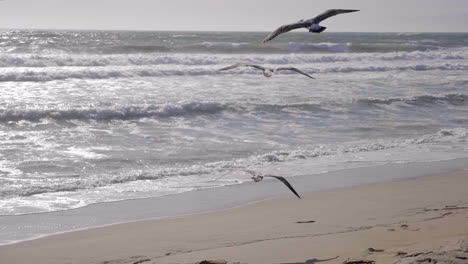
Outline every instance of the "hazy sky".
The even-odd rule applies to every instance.
[[[400,32],[443,31],[468,32],[468,0],[320,0],[164,0],[4,0],[0,1],[0,28],[37,28],[60,29],[105,29],[128,30],[204,30],[227,31],[270,31],[283,24],[313,17],[324,10],[332,8],[344,8],[361,9],[359,13],[345,14],[331,18],[321,23],[331,31],[377,32],[386,31]]]

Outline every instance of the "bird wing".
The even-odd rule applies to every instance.
[[[221,71],[233,69],[241,66],[245,66],[245,64],[243,63],[236,63],[238,64],[234,64],[224,68],[217,70],[220,71]]]
[[[267,69],[263,67],[258,65],[250,64],[245,65],[248,66],[264,71],[266,70]]]
[[[301,20],[295,23],[294,23],[283,25],[278,28],[269,34],[263,41],[263,43],[264,43],[273,39],[279,35],[286,32],[296,29],[305,27],[309,27],[311,25],[309,22]]]
[[[312,24],[317,24],[326,19],[333,16],[344,13],[347,13],[356,12],[360,10],[342,9],[330,9],[320,14],[314,18],[311,19],[306,21]]]
[[[217,71],[221,71],[233,69],[239,67],[246,66],[251,67],[262,70],[263,72],[265,69],[265,68],[261,66],[252,64],[242,63],[236,63],[238,64],[231,65],[227,67],[220,69]]]
[[[277,179],[284,183],[300,200],[301,198],[297,192],[296,192],[292,186],[284,177],[271,175],[266,175],[263,177],[272,177]]]
[[[275,71],[287,70],[294,71],[301,74],[313,79],[315,79],[315,78],[308,74],[303,72],[300,70],[294,67],[280,67],[282,68],[277,68]]]

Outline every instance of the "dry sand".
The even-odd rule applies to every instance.
[[[260,202],[239,208],[218,212],[160,220],[142,221],[62,234],[26,242],[0,247],[0,263],[4,264],[105,263],[109,264],[118,263],[196,263],[206,260],[223,260],[229,263],[331,263],[342,263],[347,260],[364,260],[387,263],[468,263],[468,201],[468,171],[443,175],[364,186],[319,193],[303,194],[303,200],[295,198],[284,198]]]

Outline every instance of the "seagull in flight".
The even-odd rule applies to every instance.
[[[327,27],[320,26],[319,23],[324,20],[328,18],[339,14],[356,12],[360,10],[342,9],[331,9],[322,13],[314,18],[307,20],[301,20],[295,23],[287,24],[282,26],[278,28],[267,36],[263,41],[263,44],[273,39],[279,35],[290,31],[296,29],[300,28],[304,28],[308,29],[312,33],[319,33],[325,30]]]
[[[248,170],[246,170],[244,171],[252,175],[252,180],[253,178],[254,182],[258,182],[262,181],[264,177],[271,177],[276,179],[284,183],[299,199],[301,199],[300,195],[296,192],[292,186],[284,177],[271,175],[261,175],[254,171]]]
[[[264,76],[267,77],[271,77],[275,71],[279,71],[286,70],[293,71],[306,76],[312,79],[316,79],[315,78],[306,73],[305,73],[298,69],[294,67],[280,67],[275,69],[263,67],[258,65],[252,64],[242,63],[238,63],[218,70],[219,71],[223,71],[233,69],[239,67],[251,67],[257,69],[262,70]]]

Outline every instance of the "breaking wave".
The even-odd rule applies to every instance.
[[[151,77],[178,76],[195,76],[225,74],[259,74],[258,70],[247,68],[234,71],[224,72],[217,71],[221,66],[215,67],[203,67],[167,68],[159,69],[152,67],[106,67],[100,68],[96,67],[92,68],[52,68],[46,71],[42,70],[28,70],[4,71],[0,76],[0,82],[44,82],[57,80],[76,79],[99,79],[122,78]],[[440,64],[420,64],[404,66],[365,66],[361,67],[355,66],[351,66],[325,67],[320,69],[307,67],[303,67],[302,70],[311,72],[332,73],[372,72],[405,71],[411,70],[414,71],[427,71],[438,70],[443,71],[468,70],[468,64],[451,64],[444,63]],[[290,74],[292,73],[283,71],[276,74]]]
[[[377,66],[355,67],[350,67],[346,66],[340,67],[335,67],[327,69],[322,70],[319,72],[345,73],[358,72],[376,72],[399,71],[405,71],[409,70],[418,71],[425,71],[438,70],[445,71],[464,70],[468,70],[468,65],[464,64],[449,64],[445,63],[443,64],[435,64],[433,65],[423,64],[404,66]]]
[[[350,153],[359,153],[384,150],[398,148],[402,148],[413,145],[436,143],[463,143],[468,141],[468,129],[464,128],[456,128],[454,129],[443,129],[436,133],[410,139],[382,140],[375,142],[361,142],[349,143],[345,145],[335,146],[319,146],[314,148],[289,151],[276,151],[260,156],[261,159],[265,162],[282,162],[313,158]]]
[[[147,77],[180,76],[196,76],[212,74],[217,71],[203,69],[177,70],[160,70],[149,68],[128,69],[122,68],[118,69],[106,68],[101,69],[73,69],[69,70],[61,69],[56,69],[53,71],[30,71],[32,70],[10,72],[4,73],[0,75],[0,82],[44,82],[57,80],[76,79],[96,79],[124,78]]]
[[[375,107],[382,105],[390,105],[396,103],[403,103],[411,105],[425,107],[440,104],[465,105],[468,104],[468,95],[462,94],[448,94],[444,95],[424,95],[408,98],[391,98],[387,99],[369,98],[354,99],[350,103],[344,102],[327,101],[322,103],[318,102],[287,104],[228,104],[212,102],[193,102],[158,105],[143,105],[103,107],[86,107],[54,108],[50,109],[44,108],[30,108],[22,109],[0,108],[0,122],[15,122],[23,120],[27,121],[36,122],[42,119],[63,120],[101,121],[116,120],[126,120],[146,118],[157,118],[188,117],[202,115],[211,115],[229,111],[240,115],[247,114],[277,113],[293,111],[300,111],[312,113],[321,113],[332,112],[336,110],[353,107],[355,105],[371,110]]]
[[[61,192],[71,192],[79,190],[88,189],[137,181],[148,180],[158,180],[170,177],[183,177],[188,176],[227,173],[225,172],[247,169],[252,166],[258,166],[264,164],[316,158],[327,156],[340,155],[351,153],[359,153],[389,150],[387,149],[403,148],[414,145],[437,143],[463,143],[467,142],[468,136],[468,129],[464,128],[456,128],[454,129],[443,129],[436,133],[409,139],[383,140],[376,140],[373,142],[359,142],[349,143],[342,145],[329,145],[313,146],[304,149],[275,151],[260,155],[229,161],[222,161],[209,163],[181,168],[161,168],[144,171],[139,170],[120,174],[99,175],[87,179],[73,180],[64,183],[60,182],[53,184],[34,186],[18,188],[9,187],[3,188],[0,187],[0,197],[5,197],[30,196],[39,194]],[[219,182],[219,186],[224,186],[226,183]]]
[[[220,103],[198,102],[191,102],[182,104],[169,104],[143,107],[139,106],[131,106],[119,108],[92,108],[58,109],[17,109],[13,110],[8,108],[0,109],[0,121],[4,122],[24,120],[29,121],[37,121],[41,119],[68,120],[125,120],[143,118],[166,118],[180,116],[216,114],[223,111],[229,109],[229,107]]]
[[[468,104],[468,96],[463,94],[448,94],[440,96],[424,95],[418,96],[411,98],[399,98],[381,99],[373,98],[359,99],[355,101],[359,104],[368,105],[389,105],[395,103],[401,102],[409,104],[419,105],[423,105],[439,103],[460,104]]]
[[[253,63],[276,64],[299,64],[322,63],[361,61],[395,61],[460,60],[468,59],[467,50],[458,48],[459,49],[440,50],[424,52],[419,51],[409,52],[375,53],[364,53],[356,54],[352,53],[340,54],[291,54],[283,55],[279,54],[261,55],[250,54],[246,55],[212,54],[183,54],[179,53],[165,54],[113,54],[115,55],[95,54],[13,54],[5,53],[0,55],[0,68],[11,67],[92,67],[115,66],[173,65],[184,65],[193,66],[225,64],[231,63],[234,61],[244,61]]]

